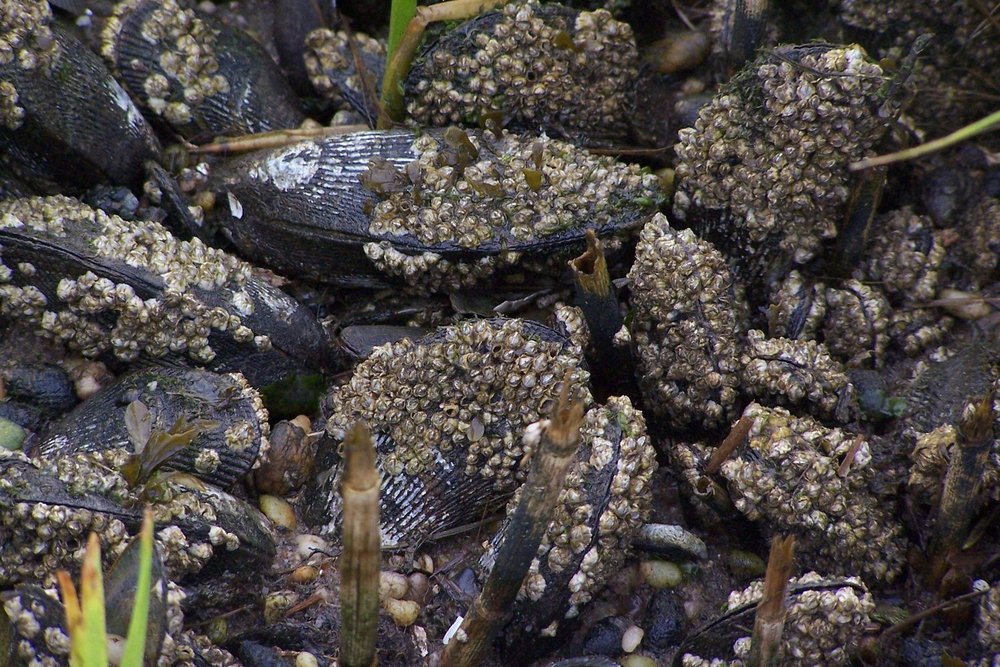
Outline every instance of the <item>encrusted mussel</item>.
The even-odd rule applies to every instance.
[[[644,418],[627,397],[611,397],[606,405],[593,407],[586,413],[580,434],[581,443],[558,498],[555,513],[514,605],[512,621],[503,641],[512,650],[534,653],[541,647],[540,637],[566,636],[564,625],[579,615],[581,607],[590,601],[623,566],[634,538],[650,515],[652,476],[656,469],[655,452],[646,435]],[[486,573],[492,569],[497,551],[505,539],[519,539],[518,535],[507,530],[509,519],[491,542],[480,563]],[[521,492],[516,492],[508,507],[516,507]]]
[[[814,572],[808,572],[789,581],[788,594],[785,600],[786,615],[779,652],[781,665],[834,667],[849,664],[851,653],[871,622],[875,604],[866,586],[856,578],[825,577]],[[733,591],[728,597],[725,613],[688,637],[679,648],[672,665],[676,667],[707,667],[719,665],[750,665],[751,638],[750,631],[754,626],[753,614],[764,595],[764,581],[757,580],[741,591]]]
[[[405,282],[426,290],[453,289],[478,284],[505,270],[551,268],[565,252],[583,244],[585,228],[593,228],[599,236],[621,235],[645,222],[661,199],[657,178],[636,167],[586,153],[566,143],[550,139],[450,128],[417,134],[410,131],[366,132],[314,140],[237,160],[216,170],[209,185],[221,200],[230,202],[220,221],[235,244],[249,256],[286,273],[346,286],[382,286]]]
[[[498,116],[514,130],[538,131],[589,144],[620,142],[628,133],[628,94],[638,69],[638,56],[631,26],[617,20],[606,10],[578,11],[556,3],[542,3],[532,0],[507,3],[503,8],[481,14],[438,37],[415,60],[404,85],[407,114],[420,125],[443,126],[456,123],[477,124],[484,117]]]
[[[87,356],[132,361],[140,357],[184,356],[217,370],[239,370],[255,385],[266,384],[302,367],[321,368],[325,362],[325,336],[317,320],[307,309],[265,281],[253,275],[251,266],[224,252],[204,245],[200,240],[179,241],[157,222],[128,222],[64,196],[11,200],[0,203],[0,314],[31,323],[38,335],[67,345]]]
[[[173,438],[177,448],[164,462],[163,467],[187,472],[223,488],[228,488],[250,469],[267,450],[268,416],[258,393],[238,374],[217,374],[202,370],[162,366],[140,370],[122,377],[49,426],[29,453],[33,456],[53,456],[78,452],[91,452],[122,448],[130,450],[150,447],[154,434],[165,440]]]
[[[446,327],[415,342],[408,339],[375,348],[369,358],[358,365],[349,383],[335,389],[326,401],[330,408],[325,449],[318,451],[318,467],[324,469],[307,488],[304,509],[306,519],[328,534],[338,533],[341,511],[337,484],[343,465],[335,449],[353,423],[364,419],[376,436],[377,463],[382,473],[381,496],[382,545],[391,547],[414,543],[448,529],[479,521],[490,509],[497,509],[526,477],[527,469],[519,464],[527,449],[521,435],[526,427],[549,414],[565,381],[571,398],[590,402],[587,371],[581,367],[581,350],[551,329],[524,319],[470,321]]]
[[[118,4],[102,35],[102,53],[141,104],[185,136],[239,135],[295,127],[304,121],[293,92],[274,62],[250,36],[220,23],[191,8],[182,0],[125,0]]]
[[[868,155],[889,130],[885,112],[889,78],[878,64],[871,62],[861,47],[812,44],[778,47],[760,56],[724,85],[709,104],[702,109],[694,126],[678,133],[674,218],[693,228],[702,238],[717,243],[732,263],[738,278],[763,294],[795,264],[802,264],[816,257],[826,241],[835,238],[850,197],[849,163]]]
[[[36,192],[55,193],[64,185],[86,188],[106,180],[135,188],[141,186],[144,162],[159,156],[160,146],[152,131],[125,91],[115,80],[100,59],[78,40],[53,22],[48,3],[41,0],[4,0],[0,7],[0,171],[9,171]]]
[[[227,573],[245,577],[270,563],[275,554],[274,538],[268,520],[251,505],[211,485],[170,474],[158,474],[132,482],[122,473],[130,461],[131,450],[122,448],[98,452],[52,455],[31,459],[18,452],[0,452],[0,586],[33,583],[54,584],[56,570],[78,568],[89,532],[98,533],[107,564],[123,552],[131,535],[136,535],[141,524],[143,507],[149,501],[157,528],[156,538],[170,579],[192,582]]]

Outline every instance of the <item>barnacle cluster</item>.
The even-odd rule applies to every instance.
[[[343,106],[345,102],[343,88],[349,89],[353,94],[363,98],[366,85],[357,72],[351,42],[365,65],[384,60],[386,53],[386,43],[362,33],[355,32],[349,36],[347,32],[322,28],[310,32],[305,41],[305,49],[303,57],[310,81],[317,92],[336,106]],[[370,73],[373,78],[371,85],[380,85],[381,81],[375,81],[374,77],[378,74],[377,70]]]
[[[611,397],[606,404],[589,409],[580,431],[580,442],[575,461],[567,474],[550,524],[519,593],[519,608],[515,613],[525,625],[550,635],[557,631],[559,618],[573,618],[623,565],[634,536],[650,514],[650,481],[656,469],[655,452],[647,438],[644,418],[627,397]],[[487,570],[492,568],[497,549],[505,537],[505,529],[501,530],[487,547],[481,562]],[[509,510],[517,505],[521,492],[516,492],[508,505]],[[565,597],[565,603],[555,601]]]
[[[792,593],[788,602],[781,644],[781,664],[799,666],[833,666],[847,664],[851,648],[863,634],[876,605],[864,584],[855,577],[833,581],[812,571],[790,580],[789,586]],[[750,662],[750,637],[746,636],[736,640],[732,647],[737,659],[733,661],[711,660],[688,654],[683,656],[682,663],[685,667],[713,667],[724,664],[730,667],[742,667]],[[764,582],[758,579],[743,590],[731,592],[727,605],[730,610],[758,603],[763,596]]]
[[[980,600],[977,608],[976,619],[977,638],[982,650],[995,656],[1000,652],[1000,587],[995,585],[991,586],[985,581],[979,580],[973,583],[973,587],[981,590],[981,586],[989,587],[989,591]]]
[[[36,287],[33,272],[27,265],[5,266],[0,287],[0,312],[32,322],[41,335],[65,343],[90,357],[109,351],[122,360],[133,360],[142,352],[154,356],[185,352],[194,360],[205,364],[217,355],[208,338],[213,331],[226,332],[238,343],[252,344],[259,349],[270,349],[268,336],[257,336],[243,321],[254,313],[255,302],[248,291],[251,266],[221,251],[204,245],[200,240],[180,241],[155,222],[130,223],[64,196],[10,200],[0,205],[0,232],[27,233],[56,242],[78,244],[87,254],[106,261],[119,262],[148,274],[150,282],[162,282],[163,288],[153,296],[144,299],[129,282],[117,283],[82,267],[71,268],[48,294]],[[208,303],[208,293],[222,297],[215,303]],[[115,317],[109,326],[108,315]]]
[[[498,491],[512,490],[517,465],[523,452],[519,438],[524,427],[547,416],[568,373],[572,397],[590,399],[584,385],[589,375],[580,366],[580,351],[553,333],[547,340],[518,320],[495,321],[483,320],[444,328],[433,338],[415,342],[408,339],[375,348],[370,357],[358,365],[349,383],[335,389],[331,400],[336,409],[327,422],[327,431],[339,440],[355,421],[363,419],[375,430],[390,437],[396,446],[381,458],[381,468],[389,475],[430,475],[442,464],[441,455],[461,466],[469,477],[493,479]]]
[[[626,92],[637,71],[637,53],[630,25],[615,20],[608,11],[580,12],[532,1],[511,3],[472,22],[465,28],[448,33],[416,60],[406,82],[407,112],[420,125],[442,126],[454,123],[476,123],[481,116],[499,112],[518,127],[542,128],[565,136],[619,136],[625,133]]]
[[[111,63],[120,61],[127,50],[122,43],[123,39],[144,39],[148,48],[156,49],[158,69],[146,72],[141,86],[148,108],[174,125],[186,125],[193,120],[192,112],[208,98],[229,92],[230,84],[221,72],[215,51],[217,31],[212,28],[193,11],[177,0],[165,0],[155,3],[148,3],[144,0],[126,0],[116,5],[114,15],[107,23],[102,39],[102,55]],[[122,27],[134,11],[144,13],[137,37],[130,34]]]
[[[751,278],[758,280],[768,275],[782,262],[804,263],[816,255],[822,241],[835,236],[842,206],[848,201],[848,163],[865,155],[885,132],[885,121],[878,115],[881,88],[886,80],[880,67],[868,60],[862,48],[810,45],[799,47],[781,47],[762,57],[727,84],[700,113],[694,127],[679,131],[676,174],[679,183],[674,202],[674,214],[708,239],[729,239],[723,249]]]
[[[700,240],[689,230],[672,230],[663,214],[659,214],[643,227],[636,251],[636,261],[630,273],[633,314],[632,336],[638,353],[637,366],[641,386],[654,412],[668,415],[675,423],[717,426],[732,419],[738,409],[738,374],[740,363],[741,300],[723,256],[708,243]]]
[[[740,375],[743,390],[761,400],[776,401],[794,405],[805,405],[818,414],[827,417],[836,416],[839,406],[847,400],[850,389],[850,380],[842,365],[832,358],[823,344],[807,340],[793,340],[785,338],[768,338],[760,330],[750,330],[746,337],[747,345],[741,358],[742,366]]]
[[[891,580],[900,572],[904,558],[901,531],[867,487],[870,476],[871,453],[864,437],[825,427],[810,417],[794,417],[782,408],[767,408],[752,403],[743,414],[753,420],[746,446],[720,468],[736,507],[751,520],[765,520],[773,530],[799,534],[804,551],[811,553],[810,565],[831,572],[855,571],[872,580]]]
[[[0,125],[10,130],[18,129],[24,121],[24,109],[19,104],[19,95],[14,84],[3,76],[3,70],[9,67],[15,67],[26,72],[47,73],[58,54],[59,46],[49,26],[52,16],[48,3],[42,0],[3,0],[0,4]]]
[[[412,278],[420,275],[424,285],[470,285],[493,273],[498,266],[515,263],[521,258],[520,247],[528,249],[564,232],[578,233],[582,223],[600,230],[609,228],[626,229],[642,221],[642,212],[661,198],[656,178],[633,165],[624,165],[604,157],[589,155],[566,143],[545,138],[527,139],[504,131],[498,138],[488,133],[468,133],[451,127],[442,134],[424,134],[415,140],[410,150],[418,157],[401,170],[387,160],[372,160],[360,181],[381,198],[370,214],[369,234],[389,239],[365,244],[366,256],[385,273]],[[437,246],[484,251],[489,254],[460,261],[447,260],[432,249]],[[393,248],[390,241],[410,236],[431,249],[411,254]]]
[[[958,242],[958,255],[969,274],[970,280],[975,284],[983,284],[996,275],[999,262],[997,252],[1000,247],[1000,197],[983,196],[965,212],[962,234]]]

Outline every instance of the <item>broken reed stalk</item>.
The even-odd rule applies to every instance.
[[[457,21],[471,18],[506,2],[508,0],[452,0],[438,4],[417,7],[415,16],[409,21],[398,42],[397,47],[386,65],[383,77],[381,105],[377,129],[391,129],[394,123],[403,120],[404,105],[403,92],[403,83],[408,73],[426,27],[431,23],[439,21]]]
[[[978,508],[974,497],[982,478],[983,472],[993,440],[993,399],[992,394],[973,402],[964,410],[958,426],[957,441],[952,451],[944,482],[932,536],[930,553],[929,584],[935,588],[941,581],[949,568],[949,557],[961,549],[973,517]]]
[[[590,333],[594,354],[590,362],[595,371],[592,376],[602,378],[608,395],[622,394],[632,384],[634,375],[631,348],[614,344],[614,337],[624,324],[615,288],[610,279],[605,256],[600,242],[593,230],[589,229],[585,232],[587,247],[584,253],[568,262],[575,281],[575,302],[582,310]]]
[[[344,441],[344,472],[340,490],[343,498],[343,544],[340,560],[341,633],[340,638],[340,664],[346,667],[368,667],[376,662],[375,650],[379,605],[379,575],[381,563],[379,513],[380,478],[375,463],[376,454],[373,441],[366,425],[359,422],[351,428]]]
[[[750,417],[741,416],[724,439],[712,454],[703,471],[707,475],[716,475],[721,468],[722,464],[726,462],[740,445],[745,441],[754,423]]]
[[[520,490],[521,496],[497,553],[496,562],[479,595],[473,602],[459,630],[446,646],[442,658],[442,667],[471,667],[482,663],[496,633],[508,619],[510,610],[553,514],[566,475],[575,458],[583,415],[582,403],[568,404],[568,377],[564,384],[559,404],[542,432],[534,454],[528,478]]]
[[[794,537],[790,536],[786,538],[776,537],[772,540],[764,582],[764,594],[756,610],[749,660],[750,667],[773,667],[781,664],[781,643],[786,613],[785,600],[787,596],[789,581],[793,568]]]

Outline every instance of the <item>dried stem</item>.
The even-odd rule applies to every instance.
[[[433,5],[417,7],[416,14],[407,25],[392,57],[386,66],[383,79],[380,116],[377,129],[390,129],[394,123],[403,120],[403,82],[408,73],[417,49],[427,26],[432,22],[465,20],[504,3],[507,0],[452,0]]]
[[[716,475],[721,468],[722,464],[730,458],[733,453],[746,439],[750,431],[753,424],[753,420],[747,416],[742,416],[733,427],[719,446],[712,454],[703,471],[707,475]]]
[[[359,422],[351,428],[344,441],[344,471],[341,487],[343,502],[343,544],[340,559],[342,622],[340,641],[340,663],[346,667],[367,667],[375,663],[375,644],[378,621],[379,598],[378,589],[381,560],[380,544],[379,509],[380,478],[375,463],[375,447],[367,426]]]
[[[978,488],[993,440],[993,417],[992,394],[971,404],[964,412],[959,424],[957,442],[953,449],[945,478],[931,542],[929,580],[930,586],[938,586],[947,571],[949,557],[961,549],[973,517],[978,508],[974,498]]]
[[[582,310],[589,329],[594,351],[594,358],[589,359],[594,370],[593,376],[603,378],[607,395],[620,394],[627,390],[634,376],[631,349],[627,346],[614,345],[614,336],[621,329],[623,322],[616,291],[609,277],[606,260],[601,244],[593,230],[587,229],[586,234],[587,248],[583,254],[568,262],[575,280],[576,303]]]
[[[192,153],[199,154],[235,154],[270,148],[282,147],[313,138],[346,134],[370,129],[365,125],[344,125],[340,126],[286,129],[213,141],[207,144],[199,145],[188,144],[186,148]]]
[[[786,613],[785,600],[788,593],[789,580],[793,567],[794,537],[790,536],[786,538],[776,537],[772,541],[764,583],[764,594],[756,610],[754,627],[752,636],[749,663],[753,667],[772,667],[780,664],[781,643]]]
[[[541,435],[538,449],[532,459],[532,466],[527,479],[520,491],[520,499],[506,531],[506,536],[498,550],[496,562],[480,594],[474,601],[457,634],[446,646],[442,659],[443,667],[460,667],[480,665],[496,633],[507,620],[513,603],[550,521],[566,474],[575,457],[583,415],[583,406],[578,402],[568,405],[568,382],[565,382],[559,404]]]

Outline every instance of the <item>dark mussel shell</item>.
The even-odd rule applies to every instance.
[[[224,25],[176,0],[126,0],[118,4],[103,34],[102,52],[139,102],[186,137],[249,134],[299,126],[304,120],[293,91],[272,59],[249,35]]]
[[[0,593],[0,665],[7,667],[27,667],[31,665],[68,665],[70,649],[70,638],[65,626],[65,614],[63,605],[56,596],[55,591],[46,591],[43,587],[31,584],[19,586],[13,590]]]
[[[582,245],[586,227],[603,236],[622,234],[644,223],[662,198],[655,176],[604,157],[595,157],[560,141],[450,128],[417,134],[410,131],[366,132],[324,138],[249,156],[217,170],[209,186],[230,206],[220,220],[235,244],[250,257],[290,274],[347,286],[382,286],[404,282],[428,289],[450,289],[482,283],[499,271],[533,262],[547,266]]]
[[[133,361],[141,354],[150,357],[185,355],[195,362],[222,371],[239,370],[255,385],[267,384],[298,369],[322,367],[326,360],[325,335],[312,313],[273,286],[252,275],[251,266],[196,239],[181,242],[155,222],[127,222],[64,196],[7,201],[0,203],[0,242],[3,248],[0,287],[0,314],[31,322],[39,335],[67,344],[87,356]]]
[[[544,629],[546,636],[565,635],[564,622],[577,617],[581,610],[623,566],[634,538],[651,513],[651,478],[657,467],[655,450],[647,438],[643,414],[633,408],[628,397],[611,397],[606,405],[593,407],[586,415],[574,463],[569,471],[557,501],[555,513],[513,609],[513,618],[502,640],[508,650],[524,654],[536,654],[549,648],[539,636]],[[507,520],[480,561],[486,572],[492,569],[496,555],[505,539],[520,539],[518,535],[508,532]],[[516,506],[519,493],[509,503],[509,510]]]
[[[203,370],[161,366],[137,371],[122,377],[49,426],[31,452],[32,456],[52,457],[79,452],[92,452],[120,448],[132,451],[147,443],[136,443],[130,434],[125,412],[133,401],[140,401],[148,412],[150,432],[169,433],[180,418],[189,427],[203,420],[211,423],[200,427],[192,442],[163,463],[164,468],[186,472],[222,488],[229,488],[251,468],[267,450],[268,416],[257,392],[239,374],[223,375]]]
[[[638,57],[631,26],[614,19],[607,11],[580,12],[556,3],[529,2],[512,3],[472,19],[432,41],[415,60],[404,85],[407,114],[420,125],[476,124],[494,116],[514,130],[545,133],[588,144],[615,144],[628,136],[628,92],[637,75]]]
[[[99,58],[77,39],[53,23],[47,3],[35,0],[4,3],[4,12],[0,19],[0,163],[37,192],[56,193],[62,184],[84,188],[106,181],[137,188],[141,186],[144,161],[156,158],[160,152],[159,143],[142,115]]]
[[[378,118],[377,104],[385,68],[385,43],[361,33],[351,33],[322,28],[310,32],[305,41],[305,51],[302,55],[313,88],[338,109],[350,107],[362,115],[373,128]],[[360,74],[356,59],[361,63]]]
[[[548,415],[567,376],[571,396],[590,402],[579,348],[554,331],[531,321],[493,319],[466,322],[441,329],[415,342],[408,339],[375,348],[369,358],[358,366],[350,382],[336,389],[326,401],[331,410],[326,438],[317,455],[317,467],[323,470],[305,492],[304,517],[329,535],[338,532],[342,509],[338,486],[342,463],[336,447],[354,422],[364,419],[376,435],[377,463],[382,472],[381,519],[383,547],[397,547],[416,542],[455,527],[478,522],[491,510],[498,509],[527,473],[519,467],[524,450],[522,431],[530,424]]]

